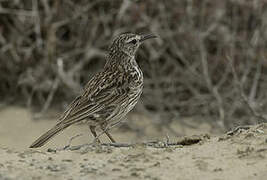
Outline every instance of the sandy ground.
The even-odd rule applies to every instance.
[[[69,137],[82,132],[86,134],[82,137],[77,139],[73,145],[88,142],[89,133],[86,126],[75,126],[60,135],[54,139],[42,149],[32,150],[27,148],[34,139],[44,132],[56,122],[52,121],[40,121],[33,123],[27,110],[19,108],[8,108],[0,112],[0,180],[5,179],[82,179],[141,179],[162,180],[166,179],[189,180],[193,179],[218,180],[238,179],[247,180],[263,180],[267,179],[267,124],[252,126],[247,129],[240,129],[231,134],[219,135],[204,136],[200,142],[188,145],[166,146],[166,142],[160,142],[151,148],[137,143],[132,147],[122,148],[106,146],[90,146],[84,147],[78,150],[63,150],[54,152],[47,152],[47,148],[63,147],[67,142]],[[114,136],[121,142],[140,142],[148,138],[141,138],[131,132],[125,132],[115,131]],[[174,136],[169,139],[174,143],[182,139]],[[163,137],[164,134],[159,133],[157,137]],[[154,136],[153,132],[150,138]]]

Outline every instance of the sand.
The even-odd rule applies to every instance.
[[[90,146],[85,146],[77,150],[62,150],[47,152],[48,148],[62,147],[67,144],[67,139],[72,135],[79,132],[87,133],[87,127],[81,126],[76,126],[57,137],[44,147],[40,149],[31,149],[27,148],[34,139],[53,125],[56,121],[31,121],[30,114],[26,109],[20,108],[8,108],[1,111],[0,122],[0,180],[5,179],[70,179],[135,179],[168,180],[166,179],[189,180],[199,179],[212,180],[227,180],[231,179],[238,180],[263,180],[267,179],[267,124],[254,125],[244,129],[239,129],[232,133],[217,135],[208,135],[198,136],[202,140],[186,145],[168,145],[164,138],[157,145],[150,147],[140,144],[141,141],[132,147]],[[116,131],[114,136],[123,142],[130,142],[129,139],[134,139],[138,142],[137,136],[130,132],[124,132]],[[73,145],[88,142],[89,134],[84,137],[78,138]],[[181,138],[171,136],[170,141],[174,143],[179,141],[180,143]],[[188,139],[193,138],[189,134]]]

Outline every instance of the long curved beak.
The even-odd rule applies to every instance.
[[[140,43],[141,42],[142,42],[148,39],[155,38],[157,38],[157,36],[152,34],[148,34],[144,35],[141,35]]]

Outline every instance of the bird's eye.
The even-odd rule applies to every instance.
[[[138,42],[136,41],[138,40],[134,39],[130,41],[130,43],[135,44]]]

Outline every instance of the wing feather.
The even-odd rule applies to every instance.
[[[113,72],[107,73],[107,71],[101,73],[96,74],[87,84],[82,95],[77,97],[69,106],[63,114],[60,119],[60,123],[67,124],[65,125],[76,123],[81,121],[94,115],[97,115],[104,118],[110,117],[114,117],[114,116],[121,107],[117,106],[128,97],[127,92],[126,86],[127,81],[122,82],[121,80],[125,74],[117,72]]]

